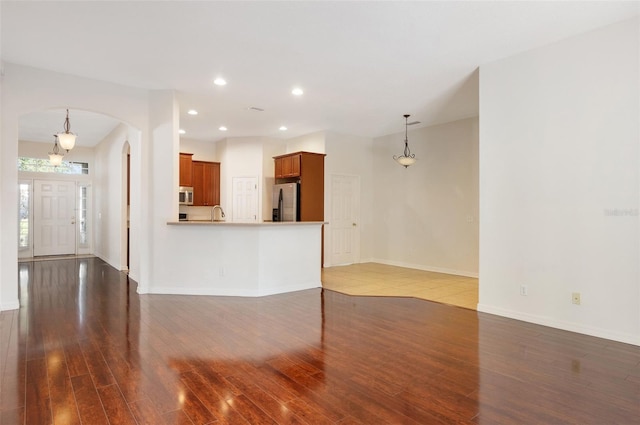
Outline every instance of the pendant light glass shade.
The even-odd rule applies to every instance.
[[[50,162],[52,166],[57,166],[61,165],[62,161],[64,155],[60,153],[58,145],[58,137],[59,136],[55,135],[55,139],[54,146],[52,152],[48,152]]]
[[[405,144],[404,148],[403,155],[397,156],[394,155],[393,158],[396,162],[406,168],[412,165],[416,162],[415,154],[411,154],[408,144],[408,117],[411,115],[405,114],[405,138],[404,142]]]
[[[57,136],[60,143],[60,146],[68,152],[70,150],[75,146],[76,136],[75,134],[70,132],[69,111],[67,108],[66,118],[64,124],[64,132],[58,133]]]
[[[403,156],[405,155],[398,157],[393,158],[398,162],[398,163],[406,168],[411,165],[412,165],[416,162],[415,155],[411,156]]]

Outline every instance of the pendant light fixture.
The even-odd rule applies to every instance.
[[[60,146],[68,152],[75,146],[76,136],[75,134],[70,132],[69,111],[67,108],[66,113],[66,118],[64,124],[64,132],[58,133],[57,136],[60,143]]]
[[[61,165],[62,161],[64,155],[60,152],[58,144],[58,135],[54,135],[55,139],[54,144],[53,151],[48,153],[50,162],[52,166],[57,166]]]
[[[411,154],[408,144],[408,117],[411,115],[406,114],[404,115],[405,121],[405,138],[404,143],[405,143],[403,155],[397,156],[394,155],[393,158],[396,162],[406,168],[411,165],[413,165],[416,161],[415,154]]]

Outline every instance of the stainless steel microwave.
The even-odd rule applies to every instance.
[[[179,204],[182,205],[193,205],[193,187],[186,187],[180,186],[179,189]]]

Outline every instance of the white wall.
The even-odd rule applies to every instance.
[[[189,153],[193,154],[192,160],[200,161],[219,162],[216,149],[216,144],[213,142],[206,142],[188,139],[189,138],[180,137],[180,152]]]
[[[143,248],[145,254],[149,258],[143,258],[142,264],[149,269],[143,269],[138,288],[139,293],[153,292],[161,278],[180,269],[184,256],[183,245],[177,243],[177,237],[168,229],[167,222],[178,219],[178,194],[176,190],[179,186],[179,138],[178,134],[179,120],[179,110],[174,92],[167,90],[149,92],[149,150],[146,156],[150,160],[144,169],[148,171],[149,182],[147,186],[152,195],[148,205],[150,209],[145,219],[149,229],[148,237]]]
[[[635,19],[610,26],[483,66],[480,70],[480,217],[480,310],[505,316],[640,345],[639,228],[638,224],[639,180],[639,21]],[[581,306],[571,305],[571,292],[581,292]],[[521,284],[528,287],[528,296],[519,296]]]
[[[273,165],[268,166],[269,161],[273,164],[272,154],[275,146],[275,150],[281,149],[283,145],[281,141],[267,138],[255,137],[242,137],[225,139],[216,143],[216,147],[221,164],[221,204],[228,218],[233,216],[233,209],[232,189],[233,177],[257,177],[259,186],[258,191],[259,198],[258,207],[258,221],[271,220],[270,206],[271,199],[266,196],[266,191],[271,192],[271,188],[266,186],[273,183]]]
[[[376,262],[462,275],[477,276],[478,270],[478,118],[470,118],[445,124],[408,131],[408,137],[410,150],[417,158],[416,164],[405,169],[393,160],[393,155],[401,155],[404,148],[404,132],[373,139],[373,176],[374,194],[372,203],[374,226],[373,256]]]
[[[175,259],[156,266],[163,271],[155,276],[149,292],[163,294],[222,295],[241,296],[259,296],[320,287],[320,225],[303,223],[289,224],[285,223],[245,224],[240,223],[198,224],[164,225],[172,244],[180,247]]]
[[[262,177],[262,165],[263,161],[262,150],[262,139],[247,137],[241,138],[226,139],[226,143],[219,145],[221,162],[221,206],[225,210],[227,217],[233,217],[233,177],[256,177],[259,183]],[[258,205],[258,212],[261,211],[262,200],[260,197]],[[257,219],[261,222],[261,216]]]
[[[295,138],[287,139],[286,142],[286,152],[281,153],[292,153],[302,151],[318,153],[325,153],[325,138],[326,136],[324,131],[320,131]]]
[[[332,214],[331,179],[333,175],[339,175],[358,176],[360,180],[360,214],[356,231],[359,231],[359,248],[357,252],[355,262],[362,262],[371,261],[373,257],[374,222],[373,217],[374,206],[373,195],[374,190],[373,171],[373,139],[330,132],[326,132],[325,137],[325,185],[325,219],[328,223],[325,227],[324,258],[325,266],[331,266],[331,230]]]
[[[101,258],[119,270],[126,269],[126,256],[123,263],[123,246],[122,235],[123,224],[127,221],[126,212],[126,185],[126,163],[123,165],[123,150],[128,134],[128,127],[121,123],[96,146],[96,161],[93,173],[95,190],[94,201],[94,223],[96,223],[95,242],[95,255]]]
[[[10,277],[11,269],[7,268],[14,259],[17,263],[18,254],[17,249],[18,237],[5,239],[2,235],[10,233],[9,228],[1,224],[7,222],[11,225],[11,221],[10,217],[12,213],[10,209],[0,207],[0,259],[7,258],[5,261],[0,260],[0,311],[19,308],[19,304],[17,288],[17,280],[10,281],[4,286],[1,282],[6,277]],[[4,117],[4,79],[2,76],[4,73],[4,64],[0,57],[0,201],[2,206],[13,194],[16,208],[13,213],[16,217],[13,221],[14,229],[18,226],[18,218],[15,212],[18,207],[18,188],[17,175],[14,182],[7,158],[14,156],[17,158],[17,144],[6,143],[8,145],[14,145],[7,148],[2,147],[5,143],[5,136],[4,125],[1,118]],[[4,194],[11,184],[14,186],[13,193]],[[13,135],[17,138],[17,131],[8,133]],[[13,242],[14,253],[10,250],[10,246]],[[2,9],[0,6],[0,16]],[[6,285],[8,288],[4,289]]]

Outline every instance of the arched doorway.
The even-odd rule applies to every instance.
[[[68,152],[64,152],[63,166],[52,167],[48,159],[48,154],[53,148],[53,133],[62,130],[66,109],[46,109],[23,115],[19,119],[18,142],[18,163],[33,165],[18,171],[21,214],[19,218],[19,258],[33,258],[46,251],[34,249],[38,241],[34,237],[39,224],[35,200],[40,194],[33,189],[38,182],[61,182],[73,188],[72,213],[64,213],[65,219],[73,223],[74,239],[73,249],[63,253],[73,255],[94,254],[120,270],[130,270],[132,264],[139,264],[139,259],[129,257],[129,236],[131,227],[137,226],[137,222],[132,222],[131,215],[139,217],[139,213],[132,213],[131,208],[139,208],[139,202],[127,202],[132,198],[136,198],[137,193],[131,196],[131,180],[139,181],[139,153],[140,131],[111,116],[94,112],[70,109],[71,131],[78,134],[76,146]]]

